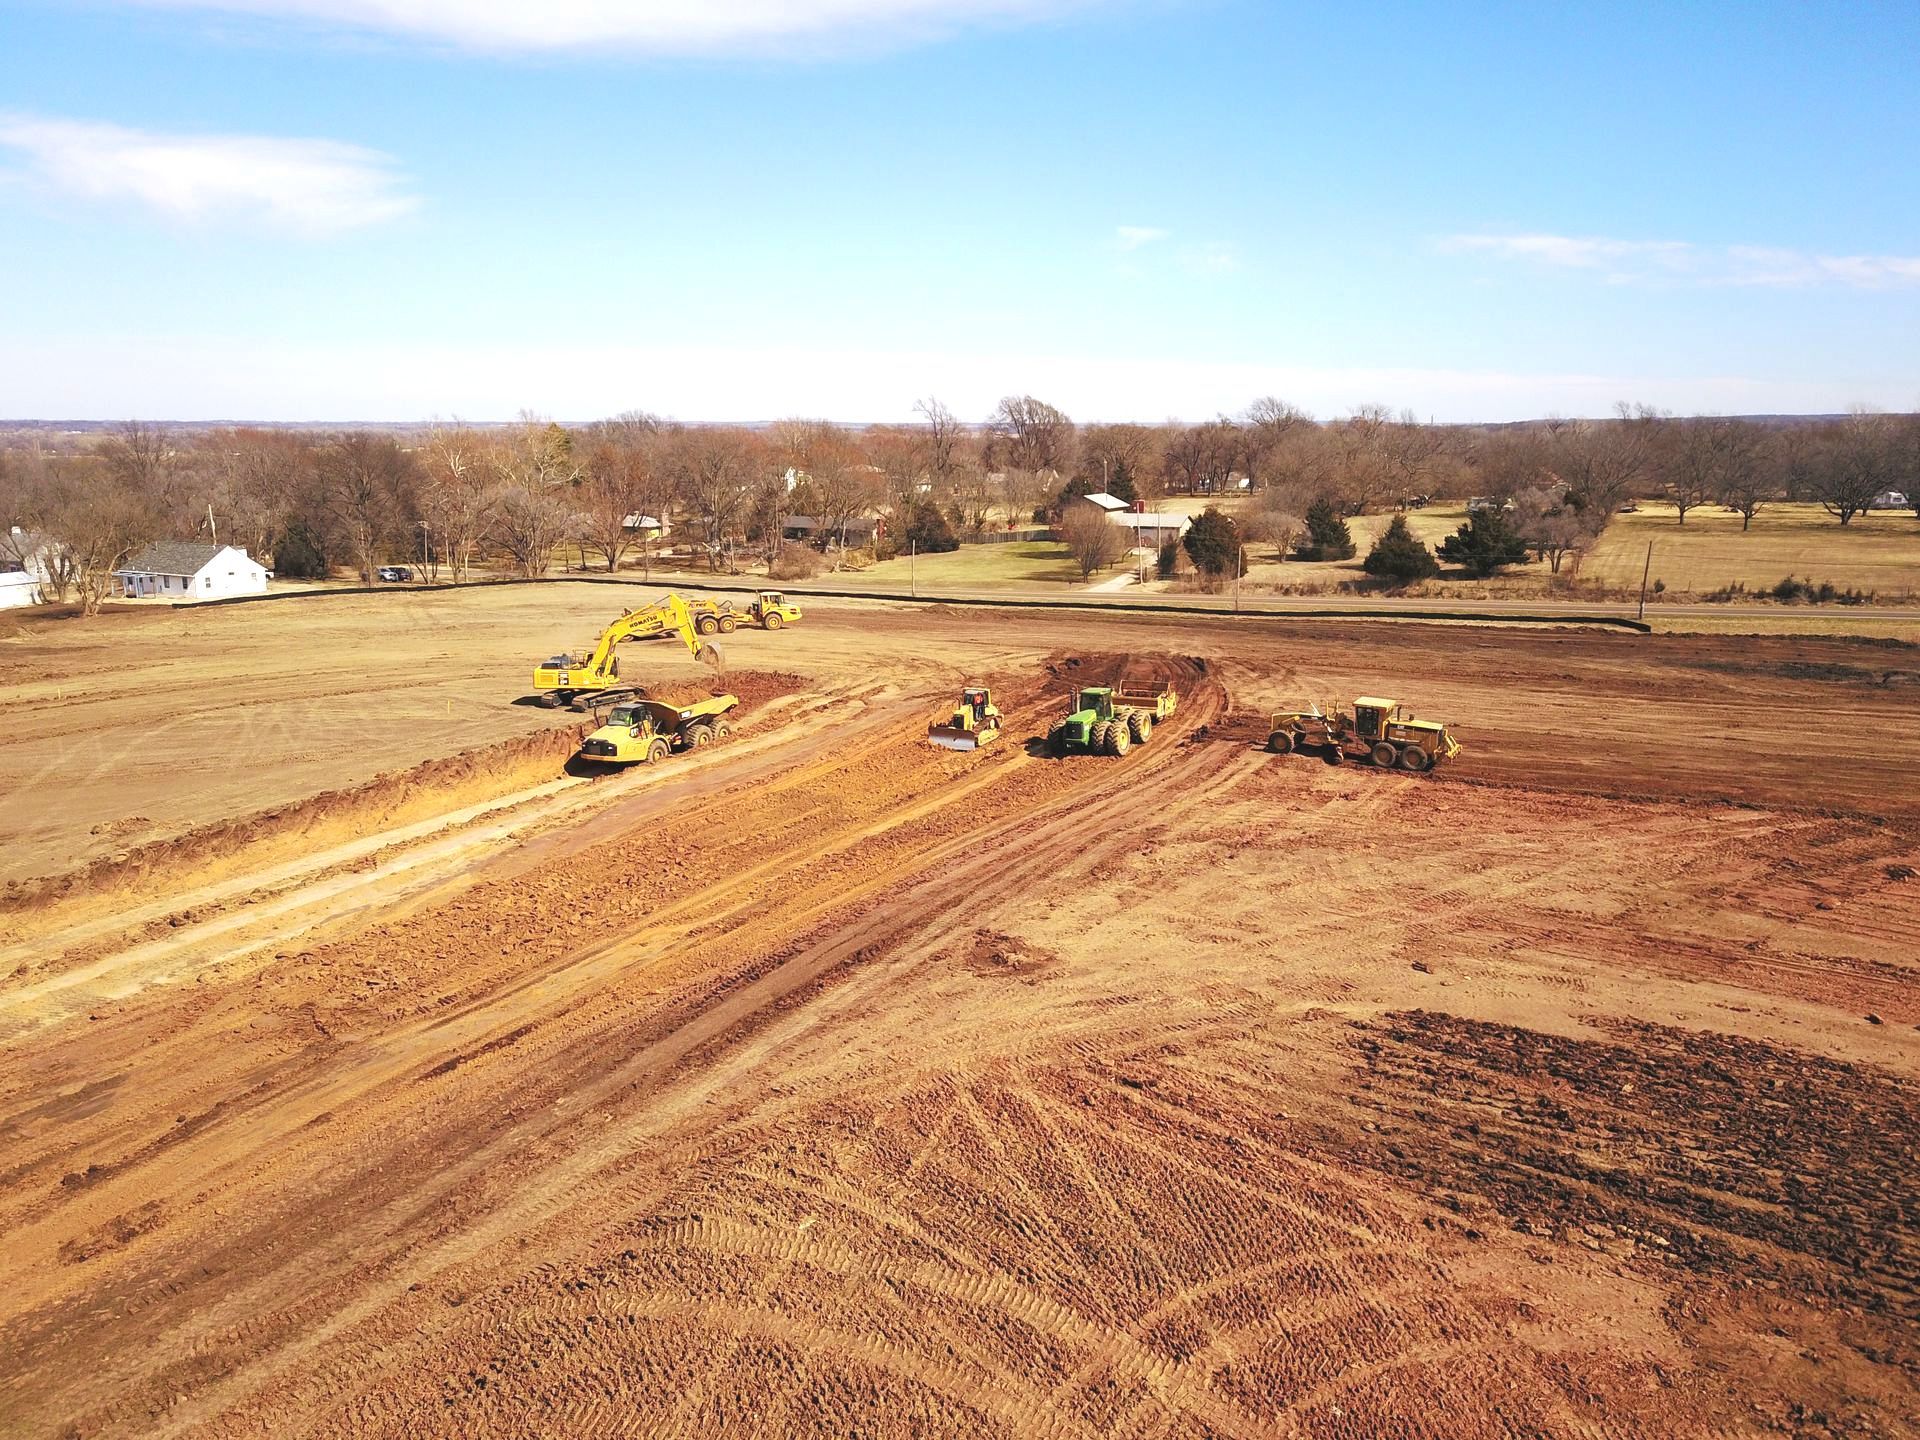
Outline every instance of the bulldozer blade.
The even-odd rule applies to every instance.
[[[970,752],[979,748],[980,740],[977,732],[945,726],[931,726],[928,733],[930,742],[937,747],[955,751]]]

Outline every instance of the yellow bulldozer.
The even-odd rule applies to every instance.
[[[621,678],[616,648],[622,642],[664,635],[677,637],[690,655],[719,675],[725,664],[720,647],[698,633],[694,608],[678,594],[670,593],[651,603],[619,616],[601,632],[591,650],[581,657],[565,652],[540,663],[534,670],[533,681],[537,702],[552,709],[567,703],[580,712],[591,708],[593,704],[640,697],[645,687]]]
[[[930,743],[939,748],[964,752],[976,750],[992,744],[999,738],[1002,726],[1001,712],[993,702],[990,688],[984,685],[969,685],[963,691],[959,703],[946,722],[930,724],[928,734]]]
[[[1317,751],[1336,764],[1350,758],[1370,760],[1376,766],[1422,773],[1458,756],[1464,748],[1443,722],[1417,720],[1407,707],[1389,698],[1357,697],[1352,713],[1323,714],[1317,705],[1307,710],[1278,712],[1272,715],[1266,749],[1281,755],[1303,749]]]

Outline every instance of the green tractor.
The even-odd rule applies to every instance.
[[[1073,697],[1071,713],[1053,725],[1048,736],[1048,753],[1058,756],[1075,752],[1124,756],[1133,745],[1147,743],[1156,725],[1172,716],[1177,708],[1177,695],[1170,685],[1157,690],[1095,686],[1078,689]]]

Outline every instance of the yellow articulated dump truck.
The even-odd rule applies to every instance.
[[[689,602],[699,634],[732,633],[742,625],[776,631],[801,619],[800,607],[786,600],[783,591],[760,591],[753,601],[737,608],[731,600],[717,601],[706,599]]]
[[[675,751],[700,750],[727,738],[733,729],[728,714],[740,703],[737,697],[727,693],[686,705],[652,700],[635,700],[615,705],[605,722],[580,745],[579,759],[610,765],[656,763]]]

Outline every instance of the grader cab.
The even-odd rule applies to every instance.
[[[1459,755],[1463,748],[1445,723],[1417,719],[1409,708],[1389,698],[1363,696],[1356,699],[1352,713],[1323,714],[1317,705],[1305,711],[1278,712],[1272,716],[1266,749],[1283,755],[1300,749],[1318,751],[1335,764],[1350,758],[1370,760],[1375,766],[1423,773]]]

